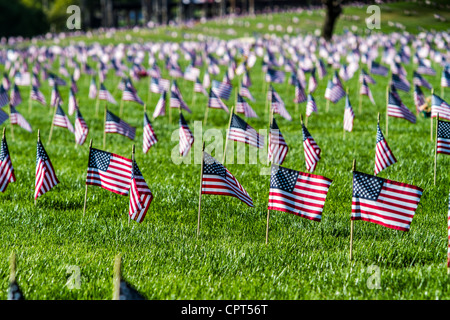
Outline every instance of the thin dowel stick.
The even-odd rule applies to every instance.
[[[227,148],[228,142],[228,138],[231,122],[234,110],[234,106],[232,106],[230,113],[229,123],[228,124],[226,136],[224,152],[222,162],[223,165],[225,165],[225,160]]]
[[[269,140],[270,138],[270,132],[272,127],[273,121],[273,108],[270,113],[269,122]],[[272,158],[271,160],[268,155],[268,161],[267,164],[270,165],[270,163],[273,159]],[[269,156],[270,149],[270,143],[268,143],[268,154]],[[273,158],[273,155],[272,156]]]
[[[86,183],[85,190],[85,195],[83,211],[83,218],[85,215],[86,210],[87,196],[88,186]],[[90,157],[90,153],[92,146],[93,141],[94,140],[90,139],[89,150],[89,159]]]
[[[432,111],[431,109],[430,120],[430,141],[433,141],[433,122]],[[431,90],[431,94],[433,97],[434,93],[434,88],[432,88]]]
[[[438,129],[439,117],[439,113],[437,113],[436,122],[436,134],[435,147],[434,164],[434,185],[436,185],[436,180],[437,162],[437,139]]]
[[[10,283],[14,283],[16,278],[16,255],[14,251],[12,251],[10,257],[9,261],[10,263],[10,272],[9,281]]]
[[[200,221],[201,209],[202,191],[203,170],[204,164],[204,156],[205,142],[203,142],[202,152],[202,156],[201,171],[200,178],[199,197],[199,201],[198,214],[197,233],[197,238],[199,235]]]
[[[209,110],[209,106],[207,104],[206,107],[204,121],[203,125],[206,126],[208,115]]]
[[[100,102],[99,98],[97,96],[96,103],[95,116],[98,117],[99,106]]]
[[[266,231],[266,246],[268,243],[268,239],[269,227],[270,211],[268,208],[267,212],[267,216]]]
[[[114,268],[113,285],[113,300],[119,300],[120,296],[120,277],[121,261],[121,257],[119,253],[115,258]]]
[[[353,240],[354,224],[354,220],[351,220],[350,241],[350,261],[352,260],[353,254]],[[356,161],[354,158],[352,167],[352,171],[353,173],[356,169]]]
[[[388,136],[388,124],[389,116],[388,111],[389,95],[389,86],[387,86],[386,91],[386,131],[385,129],[386,133],[386,139]]]
[[[326,110],[327,114],[329,111],[330,100],[328,99],[326,99]]]
[[[16,140],[14,138],[14,130],[13,125],[10,121],[11,136],[12,141]],[[10,111],[9,114],[11,117],[11,104],[9,110]]]
[[[103,150],[105,150],[106,146],[106,124],[107,108],[107,104],[105,104],[105,108],[104,121],[104,127],[103,144]]]
[[[123,114],[123,105],[124,101],[125,100],[121,99],[120,108],[120,113],[119,114],[121,118]]]
[[[51,138],[52,138],[52,134],[54,126],[54,120],[58,106],[56,106],[55,109],[52,120],[51,128],[50,131],[48,143],[50,144]]]

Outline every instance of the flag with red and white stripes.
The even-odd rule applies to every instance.
[[[318,83],[316,77],[316,67],[313,67],[311,73],[308,83],[308,93],[314,93],[318,86]]]
[[[252,199],[247,192],[232,174],[225,167],[209,154],[203,151],[203,162],[202,185],[201,194],[211,194],[216,195],[231,196],[235,197],[248,205],[249,207],[254,207]]]
[[[207,96],[208,94],[206,90],[200,81],[200,80],[197,76],[194,86],[194,92],[199,93],[201,93]]]
[[[18,87],[15,83],[13,89],[11,92],[10,101],[10,106],[11,104],[14,108],[22,102],[22,100],[19,88]]]
[[[370,89],[368,85],[365,80],[364,78],[363,81],[360,87],[360,95],[364,95],[368,96],[371,102],[375,105],[375,102]]]
[[[212,88],[218,97],[223,99],[228,100],[230,97],[232,89],[232,85],[230,83],[226,82],[220,82],[216,80],[214,80],[213,79],[211,88]]]
[[[107,90],[103,83],[100,84],[100,89],[98,95],[98,99],[107,101],[113,104],[117,104],[116,100],[114,98],[111,93]]]
[[[96,99],[97,95],[97,87],[95,77],[93,76],[91,80],[89,88],[89,92],[88,97],[91,99]]]
[[[2,83],[0,86],[0,108],[3,107],[9,103],[9,100],[8,93],[4,87]]]
[[[1,144],[0,153],[0,192],[5,192],[6,189],[9,183],[15,182],[16,180],[14,173],[14,169],[11,160],[5,135],[3,136]]]
[[[223,102],[216,94],[212,88],[210,88],[208,103],[208,107],[211,108],[222,109],[229,113],[229,109],[228,108]]]
[[[408,231],[420,200],[423,190],[416,186],[385,179],[356,171],[353,174],[352,212],[351,217],[352,220],[361,220],[375,223],[395,230]]]
[[[302,172],[282,167],[276,165],[272,165],[269,195],[268,209],[290,213],[307,219],[320,222],[321,221],[323,209],[328,191],[333,180],[322,176]]]
[[[415,71],[413,73],[413,83],[414,85],[423,86],[426,88],[431,90],[432,88],[432,87],[428,81],[423,78],[420,74]]]
[[[437,116],[437,113],[439,113],[439,117],[444,119],[450,121],[450,105],[445,101],[437,95],[433,94],[432,96],[431,107],[431,117],[434,117],[433,118]]]
[[[306,116],[310,117],[313,112],[318,113],[318,109],[315,101],[311,93],[309,93],[308,96],[306,108]]]
[[[251,102],[255,101],[254,97],[252,95],[247,86],[245,86],[243,82],[242,83],[239,90],[239,94],[240,96],[248,98]]]
[[[439,119],[438,118],[437,139],[437,153],[450,154],[450,122],[443,121]]]
[[[68,117],[63,110],[59,104],[57,107],[53,121],[53,125],[60,127],[67,128],[70,132],[75,133],[74,129]]]
[[[400,99],[396,97],[389,91],[388,106],[388,115],[392,117],[401,118],[405,119],[411,122],[412,123],[416,123],[416,117],[403,103]]]
[[[63,102],[56,83],[53,86],[51,93],[51,97],[50,106],[55,107],[60,103],[62,103]]]
[[[354,117],[354,113],[348,95],[346,95],[346,99],[344,115],[344,130],[351,132],[353,128]]]
[[[166,91],[164,91],[160,97],[155,108],[153,115],[153,119],[157,118],[159,116],[164,116],[166,111]]]
[[[144,112],[144,116],[143,139],[143,153],[147,153],[151,146],[152,146],[158,141],[157,138],[150,121],[147,116],[146,112]]]
[[[22,115],[11,105],[10,106],[10,123],[14,125],[14,124],[18,125],[24,129],[29,132],[32,132],[32,129],[30,125]]]
[[[89,130],[87,125],[79,109],[76,110],[75,129],[75,139],[77,144],[82,145],[83,145],[87,137]]]
[[[441,87],[450,87],[450,71],[448,69],[444,69],[442,73],[441,79],[440,83]]]
[[[125,101],[129,101],[138,103],[142,105],[144,104],[144,103],[141,98],[137,95],[137,93],[134,88],[133,88],[129,82],[127,82],[124,89],[122,93],[122,100]]]
[[[295,94],[293,102],[296,103],[302,103],[307,101],[307,97],[305,93],[305,91],[299,80],[297,79],[294,84],[295,88]]]
[[[378,122],[377,127],[376,145],[375,160],[375,164],[374,175],[376,175],[383,170],[397,162],[397,161],[384,137]]]
[[[68,113],[69,115],[73,115],[73,114],[78,107],[77,101],[76,98],[75,93],[71,88],[69,94],[68,109]]]
[[[153,195],[146,182],[135,160],[132,166],[131,175],[130,192],[129,211],[129,215],[131,219],[141,223],[145,217],[148,210],[153,199]]]
[[[315,169],[317,164],[320,159],[320,156],[321,150],[307,129],[303,123],[302,124],[303,144],[305,157],[306,167],[308,171],[313,172],[314,172]]]
[[[264,144],[264,137],[256,132],[256,130],[249,125],[240,117],[233,113],[231,121],[228,135],[228,139],[231,140],[238,141],[254,146],[258,148],[263,148]]]
[[[186,156],[191,148],[191,147],[194,142],[194,137],[188,126],[188,125],[184,117],[180,111],[179,128],[179,151],[181,156]]]
[[[121,135],[125,136],[132,140],[134,140],[136,131],[136,128],[130,125],[114,114],[108,110],[106,110],[107,114],[106,113],[105,132],[108,133],[117,133]]]
[[[126,158],[112,153],[100,150],[94,148],[90,148],[86,184],[89,185],[94,185],[117,194],[127,196],[130,188],[132,163],[131,159]]]
[[[272,86],[271,86],[269,91],[271,104],[271,108],[273,112],[280,115],[287,120],[291,122],[292,118],[285,107],[285,105],[281,98]]]
[[[38,87],[34,86],[32,86],[32,89],[30,94],[31,96],[31,100],[37,101],[43,105],[45,106],[46,104],[46,99],[42,92],[40,91]],[[0,104],[1,106],[1,102]]]
[[[289,149],[287,144],[281,132],[280,131],[275,119],[273,119],[270,127],[269,138],[268,157],[269,161],[275,164],[281,165],[284,161]]]
[[[327,86],[324,97],[334,103],[336,103],[342,98],[346,95],[345,90],[340,85],[336,84],[331,80],[329,80]]]
[[[237,96],[236,113],[242,113],[246,116],[245,117],[257,118],[258,117],[256,113],[243,97],[239,94]]]
[[[59,183],[59,181],[56,176],[55,172],[49,157],[44,148],[40,140],[37,143],[36,171],[35,182],[35,188],[34,199],[35,199],[49,191]]]
[[[414,87],[414,101],[416,108],[416,112],[420,112],[421,111],[421,107],[427,104],[425,97],[422,91],[419,86],[415,84]]]

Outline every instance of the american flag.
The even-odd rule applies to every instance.
[[[268,209],[290,213],[311,220],[321,222],[323,209],[328,191],[331,184],[332,180],[322,176],[302,172],[282,167],[276,165],[272,165],[269,195]]]
[[[362,68],[361,71],[359,79],[359,82],[362,83],[364,79],[367,83],[373,84],[376,84],[376,81],[366,72],[364,68]]]
[[[334,81],[329,80],[328,83],[325,93],[325,98],[329,100],[334,103],[336,103],[342,98],[345,96],[345,90],[340,86],[334,83],[332,82]]]
[[[306,116],[310,117],[313,112],[318,113],[318,109],[315,101],[312,95],[312,94],[309,93],[308,95],[306,109]]]
[[[13,168],[5,136],[4,135],[1,142],[0,155],[0,192],[5,192],[6,189],[9,183],[15,182],[16,180],[14,173],[14,168]]]
[[[246,116],[245,117],[257,118],[258,117],[254,110],[252,108],[239,93],[237,96],[236,113],[242,113]]]
[[[265,81],[268,82],[280,83],[284,83],[285,78],[285,74],[283,71],[279,70],[271,69],[269,68],[267,71]]]
[[[8,91],[10,88],[11,84],[9,80],[6,72],[4,72],[2,80],[2,84],[5,90]]]
[[[50,160],[40,140],[37,143],[36,171],[35,184],[35,188],[34,199],[36,199],[40,196],[51,190],[55,186],[59,183],[59,181],[56,176],[54,169]]]
[[[41,86],[41,85],[38,74],[33,72],[32,76],[32,80],[31,82],[32,86],[34,86],[40,88]]]
[[[364,78],[363,81],[360,87],[360,95],[364,95],[368,96],[371,102],[375,105],[375,102],[370,89],[368,85],[365,80]]]
[[[144,117],[143,138],[143,153],[147,153],[151,146],[152,146],[158,141],[157,138],[150,121],[149,120],[146,113],[144,111]]]
[[[184,79],[188,80],[189,81],[196,81],[199,75],[200,75],[200,71],[199,69],[194,67],[191,65],[190,65],[186,67],[184,74]]]
[[[71,76],[71,88],[70,86],[71,90],[75,93],[78,93],[78,88],[76,84],[76,82],[73,78],[73,76]]]
[[[351,217],[352,220],[360,220],[372,222],[395,230],[408,231],[422,194],[423,190],[416,186],[385,179],[356,171],[353,174],[352,212]]]
[[[77,144],[82,145],[83,145],[87,137],[89,130],[85,121],[79,109],[76,110],[75,129],[75,139]]]
[[[68,110],[68,114],[71,115],[75,112],[76,109],[78,109],[78,106],[76,98],[75,93],[71,88],[69,92]]]
[[[30,125],[20,113],[11,105],[10,106],[10,123],[18,125],[24,129],[29,132],[32,132],[32,129]]]
[[[250,145],[254,146],[258,148],[263,148],[264,144],[264,137],[257,133],[256,130],[249,125],[241,118],[235,114],[233,114],[232,117],[229,130],[228,139],[231,140],[243,142]]]
[[[65,86],[67,84],[65,80],[52,73],[49,73],[48,80],[49,86],[53,86],[52,87],[56,84],[56,85]]]
[[[245,86],[243,82],[242,83],[239,90],[239,94],[240,96],[248,98],[251,102],[255,101],[254,97],[252,95],[247,86]]]
[[[160,97],[158,101],[154,111],[153,116],[154,119],[158,117],[159,116],[163,116],[165,115],[166,107],[166,91],[164,91],[162,95]]]
[[[345,131],[351,132],[353,128],[354,117],[354,113],[348,95],[346,95],[345,109],[344,114],[344,123],[343,127]]]
[[[4,123],[9,117],[9,115],[1,109],[0,110],[0,125]]]
[[[247,204],[249,207],[254,207],[252,199],[247,192],[232,174],[225,167],[209,154],[203,151],[203,159],[202,186],[201,193],[204,194],[231,196],[235,197]]]
[[[171,93],[169,106],[172,108],[179,108],[180,106],[184,109],[190,113],[192,113],[192,112],[187,105],[183,99],[183,98],[179,89],[176,82],[174,81],[171,88]]]
[[[97,186],[117,194],[127,196],[129,192],[131,180],[132,160],[109,152],[99,150],[94,148],[90,148],[86,184]]]
[[[184,117],[180,111],[179,128],[179,151],[181,156],[186,156],[191,148],[191,147],[194,142],[194,137],[188,126],[186,121]]]
[[[96,99],[97,95],[97,86],[96,81],[94,75],[91,80],[89,88],[89,92],[88,97],[91,99]]]
[[[169,75],[172,77],[176,78],[183,77],[183,73],[181,69],[178,65],[176,65],[173,63],[172,62],[168,68],[169,70]]]
[[[436,71],[431,67],[426,65],[424,61],[421,58],[420,60],[419,58],[418,63],[417,73],[422,74],[430,75],[432,76],[436,75]]]
[[[159,79],[158,78],[154,78],[152,77],[150,81],[150,86],[149,88],[150,92],[155,93],[159,93],[160,95],[163,91],[163,87],[162,89],[159,83]]]
[[[103,83],[101,83],[99,92],[98,97],[99,100],[104,100],[114,104],[117,104],[116,100],[114,98],[111,93],[107,90]]]
[[[413,84],[419,86],[423,86],[426,88],[431,90],[432,88],[428,81],[425,80],[420,74],[415,71],[413,73]]]
[[[251,87],[252,83],[250,75],[247,69],[243,76],[242,80],[242,84],[246,87],[248,88]]]
[[[270,126],[269,138],[268,159],[274,164],[282,165],[289,149],[287,144],[281,132],[280,131],[275,119],[272,119],[272,122]]]
[[[12,105],[14,107],[18,105],[22,102],[22,100],[19,88],[18,87],[15,83],[12,92],[11,90],[10,105]]]
[[[288,112],[285,107],[285,105],[281,98],[272,86],[270,89],[268,93],[270,95],[271,107],[274,113],[280,114],[282,117],[290,121],[292,120],[292,118]]]
[[[142,105],[144,104],[144,103],[134,90],[128,85],[127,84],[125,88],[123,91],[122,96],[122,100],[125,101],[130,101],[138,103]]]
[[[202,83],[201,83],[199,78],[197,76],[194,86],[194,92],[198,93],[202,93],[207,96],[208,94],[206,90],[203,86]]]
[[[307,97],[305,93],[304,89],[301,84],[298,78],[294,84],[295,88],[295,96],[293,102],[296,103],[302,103],[307,101]]]
[[[64,112],[60,105],[57,106],[57,107],[53,121],[53,124],[56,126],[60,127],[67,128],[70,132],[75,133],[74,129],[68,117]]]
[[[311,93],[315,92],[318,86],[318,83],[316,77],[316,69],[314,66],[313,69],[312,69],[308,84],[308,92]]]
[[[387,76],[389,72],[389,69],[386,67],[374,61],[371,61],[370,66],[370,73],[383,76]]]
[[[303,144],[305,157],[306,167],[308,171],[313,172],[314,172],[315,169],[317,164],[320,159],[320,156],[321,150],[303,123],[302,122]]]
[[[406,78],[403,77],[396,74],[392,74],[392,84],[397,88],[395,89],[401,90],[407,92],[409,92],[410,88],[410,85],[406,79]]]
[[[56,82],[53,86],[51,93],[51,99],[50,104],[52,107],[56,107],[58,104],[58,103],[62,102],[62,99],[60,94]]]
[[[160,68],[157,66],[156,61],[148,71],[150,77],[155,78],[159,78],[161,75]]]
[[[136,162],[134,160],[131,172],[130,198],[129,205],[129,214],[130,218],[140,223],[142,222],[145,217],[148,210],[153,199],[153,195],[146,182]]]
[[[211,85],[211,81],[210,76],[208,72],[204,72],[206,73],[204,74],[202,83],[204,88],[209,88]]]
[[[437,139],[437,153],[450,154],[450,122],[442,121],[438,118]]]
[[[390,92],[389,91],[388,106],[388,115],[392,117],[400,118],[404,118],[412,123],[416,123],[416,117],[403,103],[400,99],[396,97]]]
[[[212,88],[210,90],[208,102],[208,107],[210,108],[223,109],[228,113],[229,113],[229,109],[228,108],[221,100],[216,94]]]
[[[0,108],[3,107],[9,103],[9,99],[8,94],[3,85],[2,83],[0,86]]]
[[[322,79],[327,75],[327,70],[326,70],[324,62],[323,63],[322,59],[318,59],[316,62],[316,64],[318,71],[319,78]]]
[[[433,94],[432,96],[431,107],[431,117],[436,117],[438,112],[440,118],[450,121],[450,105],[445,101],[437,95]]]
[[[414,102],[416,107],[416,111],[419,112],[422,110],[419,108],[427,103],[425,99],[425,97],[422,91],[419,86],[415,84],[414,87]]]
[[[105,133],[117,133],[121,135],[125,136],[132,140],[134,140],[136,131],[136,128],[131,126],[127,123],[111,112],[107,110],[106,109],[107,115],[106,113]]]
[[[46,101],[45,97],[41,91],[40,91],[38,87],[34,86],[32,86],[31,93],[30,92],[31,98],[30,96],[31,100],[39,101],[38,102],[45,106],[46,105]]]
[[[232,88],[231,84],[230,84],[226,82],[220,82],[216,80],[213,80],[212,83],[212,88],[218,97],[223,99],[228,100],[229,99],[231,94]]]
[[[449,87],[450,85],[450,71],[446,69],[444,69],[442,73],[440,85],[442,86],[440,87]]]
[[[388,144],[384,137],[378,122],[377,127],[376,145],[375,156],[375,164],[374,175],[376,175],[383,170],[397,162],[395,157],[390,149]]]

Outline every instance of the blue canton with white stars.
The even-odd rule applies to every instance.
[[[380,141],[384,140],[384,137],[381,131],[379,124],[377,126],[377,130],[376,143],[380,142]]]
[[[2,141],[0,151],[0,161],[4,161],[4,160],[8,155],[9,154],[7,144],[5,139],[2,139]]]
[[[120,123],[120,118],[115,115],[109,111],[107,110],[106,120],[107,122],[110,121],[117,123]]]
[[[312,138],[312,137],[306,127],[302,124],[303,142],[304,141],[308,139],[308,138]]]
[[[222,177],[226,177],[226,170],[224,166],[216,161],[213,157],[206,153],[204,153],[204,161],[203,174],[212,175],[217,175]]]
[[[450,139],[450,122],[447,122],[439,120],[438,125],[438,131],[437,135],[439,138]]]
[[[48,160],[48,156],[41,142],[39,141],[38,140],[37,147],[37,151],[36,166],[38,163],[40,158],[44,162]]]
[[[107,171],[109,166],[111,157],[111,153],[96,149],[92,148],[90,152],[89,163],[88,167],[89,166],[90,168],[99,169],[103,171]]]
[[[353,172],[353,197],[370,200],[377,200],[383,186],[384,179],[363,173],[357,172]]]
[[[274,188],[279,189],[292,193],[295,187],[296,183],[298,179],[299,172],[294,170],[282,167],[276,166],[272,166],[271,178],[270,183],[270,188]]]
[[[245,131],[247,128],[247,124],[245,121],[235,114],[233,114],[232,116],[231,125],[230,123],[230,128],[236,128],[241,129]]]

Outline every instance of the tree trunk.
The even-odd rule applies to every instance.
[[[322,31],[322,36],[325,40],[330,41],[332,37],[335,24],[339,16],[342,12],[341,2],[339,1],[327,0],[323,0],[324,3],[326,7],[326,15]]]

